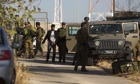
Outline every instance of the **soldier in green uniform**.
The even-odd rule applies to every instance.
[[[41,42],[42,44],[42,36],[43,38],[42,28],[40,26],[40,22],[36,22],[37,31],[36,34],[36,44],[35,55],[36,55],[38,51],[38,49],[41,53],[42,58],[44,56],[42,47]]]
[[[136,49],[135,47],[132,52],[133,52],[134,58],[133,60],[135,61],[139,60],[137,61],[140,61],[139,56],[140,58],[140,43],[139,41],[136,45]]]
[[[63,63],[67,62],[65,61],[66,55],[66,23],[64,22],[62,22],[62,27],[57,30],[58,36],[56,40],[57,46],[58,44],[59,52],[59,61],[60,63],[63,58]]]
[[[32,40],[34,36],[35,38],[36,34],[33,30],[32,31],[31,24],[28,22],[25,23],[26,27],[24,28],[24,32],[25,46],[25,53],[26,57],[31,58],[32,57],[33,59],[34,55],[33,44]]]
[[[81,29],[79,29],[76,36],[77,42],[77,53],[78,57],[77,58],[77,62],[75,64],[74,70],[77,71],[78,66],[81,65],[82,65],[81,71],[84,72],[88,72],[88,69],[87,71],[85,67],[87,63],[88,53],[88,43],[89,37],[87,29],[87,25],[86,22],[82,22],[84,23],[81,23]]]

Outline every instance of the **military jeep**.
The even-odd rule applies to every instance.
[[[104,21],[100,22],[90,22],[89,27],[89,34],[94,37],[98,37],[89,43],[91,49],[90,50],[90,55],[94,57],[92,58],[98,59],[102,58],[123,59],[131,59],[132,53],[131,50],[134,49],[135,46],[139,39],[139,32],[138,23],[136,22],[127,22],[111,21]]]
[[[93,58],[94,59],[130,59],[128,60],[133,59],[131,58],[136,55],[133,54],[136,54],[137,53],[136,46],[139,40],[139,29],[138,22],[134,22],[128,21],[130,22],[124,21],[99,21],[95,22],[89,22],[88,25],[88,30],[89,34],[93,39],[89,41],[89,46],[90,52],[89,56]],[[68,25],[66,38],[67,40],[67,47],[69,51],[75,52],[76,48],[76,40],[75,36],[77,32],[80,27],[80,24],[76,23],[71,24],[73,23],[69,24]]]

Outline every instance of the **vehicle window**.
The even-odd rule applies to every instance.
[[[4,44],[3,36],[2,31],[1,29],[0,32],[0,45],[3,44]]]
[[[135,23],[127,23],[123,24],[124,31],[126,32],[133,33],[137,33],[137,24]]]
[[[69,26],[68,28],[68,32],[69,36],[75,36],[76,35],[78,30],[81,28],[79,27]]]
[[[92,34],[105,34],[118,33],[122,33],[122,29],[121,24],[92,24],[94,25],[90,25],[89,29],[89,33]]]

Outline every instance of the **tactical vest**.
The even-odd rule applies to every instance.
[[[66,36],[66,29],[62,28],[61,27],[58,31],[58,33],[59,37],[63,37]]]
[[[30,29],[26,28],[25,30],[24,28],[24,36],[25,40],[27,40],[32,39],[31,32],[30,34]]]

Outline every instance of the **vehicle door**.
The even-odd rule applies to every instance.
[[[139,30],[138,23],[136,22],[132,22],[128,23],[123,23],[124,34],[126,31],[128,34],[125,39],[128,41],[130,41],[132,44],[132,50],[134,48],[137,43],[139,39]]]
[[[76,39],[75,35],[76,36],[78,29],[79,31],[80,26],[76,26],[72,25],[74,26],[68,26],[66,30],[67,31],[66,38],[66,44],[68,51],[73,52],[77,51],[76,50],[76,43],[77,43]]]

